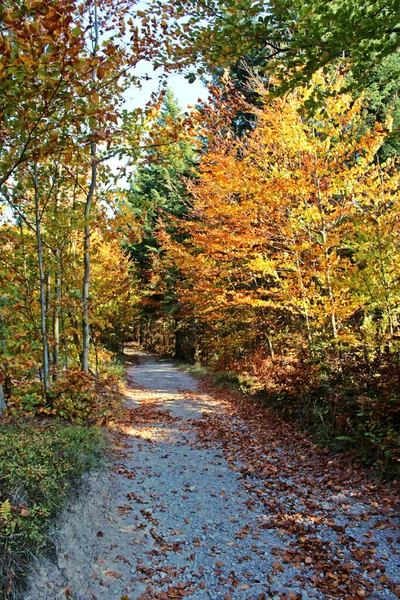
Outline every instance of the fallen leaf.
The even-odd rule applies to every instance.
[[[108,571],[104,574],[107,576],[112,577],[119,579],[120,579],[124,576],[123,575],[122,573],[118,573],[113,571]]]
[[[273,574],[275,574],[275,575],[279,572],[284,572],[284,568],[279,562],[275,562],[272,564],[273,570]]]
[[[120,554],[116,556],[115,561],[121,561],[125,563],[130,565],[131,564],[129,560],[124,556]]]

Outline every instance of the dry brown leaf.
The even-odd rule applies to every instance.
[[[284,568],[279,562],[275,562],[272,564],[273,570],[273,574],[275,574],[275,575],[280,572],[284,572]]]
[[[123,574],[122,573],[118,573],[113,571],[107,571],[105,574],[106,576],[115,578],[119,579],[123,578]]]

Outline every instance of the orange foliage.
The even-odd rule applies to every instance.
[[[279,99],[268,100],[264,89],[259,89],[265,98],[263,109],[256,109],[258,124],[251,136],[234,140],[218,137],[201,161],[199,180],[188,184],[194,203],[187,220],[180,222],[185,242],[177,243],[163,231],[160,235],[167,251],[158,272],[175,267],[180,273],[178,295],[181,318],[197,323],[197,357],[218,367],[257,376],[270,392],[273,388],[278,395],[327,397],[337,412],[353,418],[357,413],[357,373],[385,361],[385,352],[398,352],[399,297],[395,281],[400,276],[397,238],[399,206],[399,174],[395,164],[377,165],[375,156],[387,133],[387,125],[367,129],[364,124],[362,99],[355,101],[349,96],[331,96],[312,119],[304,119],[300,110],[307,93],[300,91]],[[328,87],[332,93],[343,84],[339,79],[333,84],[319,76],[316,84]],[[365,376],[362,385],[378,392],[370,377]],[[337,410],[338,395],[349,408]],[[340,383],[340,376],[347,369],[347,376]]]

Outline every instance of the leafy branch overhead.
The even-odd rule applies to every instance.
[[[195,67],[189,75],[189,81],[193,81],[197,74],[202,75],[215,66],[229,67],[237,61],[249,58],[256,49],[260,51],[260,66],[279,79],[279,91],[283,92],[300,84],[308,83],[311,77],[318,69],[327,67],[337,59],[345,59],[354,74],[353,84],[359,88],[368,84],[371,72],[384,58],[395,53],[400,45],[400,9],[397,0],[370,0],[362,3],[357,0],[326,2],[322,0],[291,1],[279,0],[269,3],[248,0],[223,2],[216,0],[207,1],[189,0],[166,2],[155,0],[151,9],[160,17],[168,20],[168,34],[172,40],[168,46],[171,57],[171,65],[177,63],[183,68]]]

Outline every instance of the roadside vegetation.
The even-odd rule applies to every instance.
[[[190,375],[209,387],[232,392],[242,398],[249,411],[252,404],[258,410],[264,408],[271,409],[278,415],[290,422],[296,422],[299,428],[308,432],[317,443],[330,448],[335,453],[345,452],[348,459],[362,463],[366,467],[372,468],[376,476],[385,480],[395,479],[398,475],[399,471],[398,461],[393,459],[391,448],[395,448],[397,458],[398,434],[396,426],[388,427],[387,422],[383,419],[371,427],[371,421],[373,417],[370,412],[360,413],[358,427],[353,430],[352,435],[338,435],[332,422],[334,418],[327,403],[322,403],[320,396],[314,397],[304,394],[294,398],[289,395],[268,394],[259,380],[253,376],[245,375],[229,370],[217,370],[200,363],[188,364],[183,363],[179,366]]]
[[[48,536],[49,527],[65,505],[79,490],[78,484],[83,473],[99,464],[103,456],[104,443],[102,430],[94,426],[70,424],[58,419],[47,420],[29,419],[24,420],[10,419],[0,421],[0,598],[16,598],[33,557],[40,552],[51,552],[51,542]]]
[[[52,555],[52,544],[49,531],[62,510],[79,492],[79,485],[84,474],[103,463],[106,444],[105,427],[109,420],[118,416],[121,405],[119,382],[124,370],[120,359],[114,358],[109,353],[107,366],[103,365],[99,378],[81,371],[70,372],[56,383],[60,394],[55,394],[51,405],[47,404],[41,393],[40,381],[19,384],[9,399],[7,410],[0,419],[0,599],[19,598],[27,574],[32,566],[34,557],[42,553]]]

